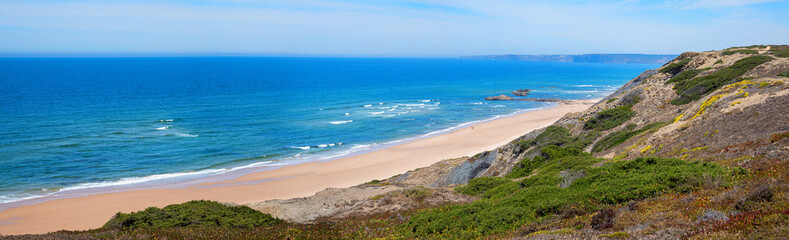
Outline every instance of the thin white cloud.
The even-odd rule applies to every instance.
[[[782,1],[780,0],[699,0],[691,3],[682,9],[690,10],[692,9],[713,8],[737,7],[757,4]]]
[[[424,0],[428,7],[410,7],[394,4],[369,4],[363,1],[317,1],[313,0],[271,1],[266,5],[237,0],[229,3],[221,1],[209,5],[195,4],[140,2],[0,2],[0,42],[0,52],[169,52],[280,54],[377,56],[445,56],[518,53],[522,54],[591,53],[676,53],[689,50],[706,50],[731,46],[781,42],[789,38],[785,16],[768,11],[758,13],[765,16],[755,16],[751,10],[727,9],[703,15],[662,5],[596,1],[576,3],[500,0]],[[431,4],[446,9],[462,9],[476,14],[457,14],[452,11],[432,10]]]

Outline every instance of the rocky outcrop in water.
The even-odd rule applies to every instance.
[[[519,89],[512,92],[512,94],[516,96],[527,96],[530,92],[532,90],[528,89]]]
[[[494,101],[511,100],[512,100],[516,99],[510,96],[504,95],[503,94],[501,95],[490,97],[486,97],[485,100]]]

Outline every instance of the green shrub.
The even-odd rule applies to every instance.
[[[588,153],[583,152],[582,148],[570,147],[561,147],[553,145],[545,147],[541,149],[541,155],[536,156],[530,159],[528,158],[523,159],[516,164],[513,168],[512,172],[505,177],[510,178],[517,178],[529,176],[533,170],[539,167],[544,163],[552,159],[558,159],[570,156],[588,155]]]
[[[750,45],[750,46],[734,47],[729,48],[729,49],[738,48],[746,48],[750,49],[755,48],[765,48],[768,46],[762,45]]]
[[[511,182],[510,180],[498,177],[481,177],[475,178],[470,180],[467,185],[459,187],[455,189],[456,192],[468,195],[475,196],[482,194],[486,192],[491,189],[503,184]]]
[[[171,205],[161,208],[150,207],[143,211],[128,213],[118,213],[109,221],[102,228],[130,230],[135,229],[169,228],[178,227],[254,227],[271,225],[276,224],[282,221],[271,216],[245,206],[229,206],[213,201],[200,200],[198,201],[191,201],[184,203]]]
[[[596,131],[592,130],[587,133],[587,134],[575,136],[567,143],[564,146],[571,148],[575,148],[580,150],[585,148],[594,142],[594,140],[598,138],[600,135],[600,133]]]
[[[633,117],[636,113],[631,110],[631,105],[626,105],[610,109],[605,110],[598,112],[594,118],[590,119],[585,123],[584,128],[587,129],[594,129],[600,131],[607,130],[615,127],[627,121]]]
[[[736,79],[738,77],[757,66],[772,60],[773,58],[768,56],[758,55],[740,59],[731,66],[722,69],[709,75],[688,79],[681,81],[677,80],[674,87],[675,91],[681,96],[671,101],[672,104],[677,105],[681,105],[692,101],[697,100],[708,93],[713,91]]]
[[[553,125],[546,128],[546,130],[539,135],[533,139],[532,144],[535,145],[537,144],[545,146],[548,145],[561,145],[570,141],[571,139],[571,133],[566,128],[559,126],[553,126]]]
[[[597,167],[591,167],[601,160],[588,155],[577,155],[548,160],[537,168],[536,174],[517,183],[507,183],[501,184],[485,192],[482,199],[469,204],[447,206],[422,212],[412,216],[404,227],[406,238],[471,238],[514,230],[524,225],[552,217],[571,204],[588,212],[596,211],[607,204],[617,204],[650,197],[668,191],[688,192],[699,188],[703,185],[705,177],[714,177],[721,176],[727,182],[730,171],[714,164],[682,161],[683,160],[652,157],[638,158],[631,161],[620,161]],[[575,180],[568,188],[561,188],[557,185],[562,181],[557,173],[567,169],[586,172],[586,176]]]
[[[736,50],[731,50],[725,51],[721,54],[726,55],[732,55],[736,53],[747,54],[758,54],[758,52],[757,50],[743,49],[740,49]]]
[[[615,101],[619,98],[612,98],[608,100],[607,99],[606,103],[610,103]]]
[[[785,77],[789,78],[789,71],[785,71],[787,72],[784,72],[780,74],[777,75],[780,77]]]
[[[592,148],[592,152],[598,152],[606,150],[618,145],[624,142],[637,135],[649,130],[661,128],[665,123],[659,122],[649,124],[639,129],[635,130],[636,124],[629,124],[626,128],[619,131],[613,132],[607,135],[598,141]]]
[[[789,57],[789,45],[772,45],[771,48],[770,53],[777,57],[785,58]]]
[[[719,64],[724,63],[723,60],[718,60],[712,65],[716,65]]]
[[[680,82],[683,82],[693,78],[703,71],[708,70],[706,69],[691,69],[684,71],[665,82],[665,84]]]
[[[376,179],[370,181],[364,184],[368,185],[374,185],[379,184],[383,181]]]
[[[690,59],[692,58],[684,58],[678,62],[670,64],[665,66],[658,71],[661,73],[666,73],[675,74],[681,71],[682,67],[683,67],[692,60]]]

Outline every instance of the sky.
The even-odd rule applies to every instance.
[[[0,0],[0,54],[108,54],[168,54],[306,56],[417,57],[445,57],[494,54],[554,54],[621,53],[673,54],[689,51],[702,51],[757,44],[789,44],[789,1],[759,0],[729,0],[599,1],[435,0],[412,1],[402,0],[276,0],[262,1],[240,0],[137,0]]]

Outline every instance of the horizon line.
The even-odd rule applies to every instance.
[[[146,57],[272,57],[315,58],[457,58],[479,56],[494,56],[517,55],[545,56],[556,55],[663,55],[667,56],[680,54],[650,53],[593,53],[571,54],[564,53],[546,54],[524,54],[516,53],[459,55],[378,55],[338,54],[291,54],[269,53],[220,53],[222,52],[212,53],[208,52],[202,53],[198,52],[192,53],[153,53],[149,52],[135,53],[37,53],[28,53],[0,52],[0,58],[123,58]]]

